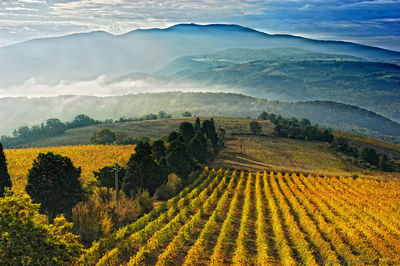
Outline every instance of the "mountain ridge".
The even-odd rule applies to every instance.
[[[0,89],[5,90],[12,86],[17,86],[32,78],[37,79],[41,82],[56,82],[62,80],[80,80],[94,78],[103,75],[114,77],[133,72],[140,72],[151,73],[167,63],[181,56],[201,54],[232,48],[241,48],[262,49],[278,47],[294,47],[318,52],[356,56],[367,60],[378,61],[394,61],[400,59],[400,52],[348,42],[315,40],[291,35],[272,35],[252,29],[236,25],[218,24],[205,25],[191,24],[179,24],[165,29],[136,30],[120,35],[112,35],[103,31],[74,34],[59,37],[36,39],[0,48]]]

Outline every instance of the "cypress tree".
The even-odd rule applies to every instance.
[[[191,141],[194,136],[195,132],[192,124],[188,122],[183,122],[180,124],[179,131],[183,137],[185,144],[187,144]]]
[[[213,146],[217,145],[218,141],[218,137],[216,131],[213,119],[209,120],[205,120],[203,123],[202,130],[210,140]]]
[[[0,197],[3,197],[4,193],[4,188],[7,187],[11,188],[12,185],[8,171],[7,166],[6,158],[4,153],[2,143],[0,143]]]
[[[203,163],[206,161],[207,157],[207,141],[204,135],[204,133],[200,132],[196,132],[195,136],[193,138],[189,143],[188,146],[188,150],[191,156],[200,162]]]
[[[193,162],[191,158],[187,152],[186,147],[184,143],[178,139],[170,143],[167,150],[167,156],[166,158],[168,167],[170,172],[176,174],[181,178],[185,179],[190,173],[193,169]]]

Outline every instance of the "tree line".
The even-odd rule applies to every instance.
[[[318,140],[327,142],[331,143],[334,137],[330,129],[322,129],[317,126],[319,125],[312,125],[308,119],[303,119],[299,120],[295,118],[286,119],[279,115],[269,114],[264,111],[258,117],[259,120],[267,120],[271,121],[274,125],[273,135],[277,137],[292,138],[296,139],[313,140]],[[255,128],[254,124],[252,128]]]
[[[39,139],[55,136],[59,135],[65,132],[67,129],[83,127],[103,123],[102,121],[96,120],[84,114],[81,114],[77,116],[70,122],[63,123],[60,119],[56,118],[52,118],[47,120],[39,125],[35,125],[31,127],[23,126],[19,128],[14,130],[11,137],[3,136],[1,137],[1,141],[7,148],[17,147]]]
[[[3,135],[0,140],[6,148],[11,148],[20,147],[33,141],[63,134],[66,130],[100,124],[104,124],[119,123],[137,121],[152,120],[169,118],[173,117],[162,110],[157,114],[147,114],[138,118],[131,118],[121,117],[117,120],[110,119],[100,120],[96,120],[84,114],[79,114],[70,122],[63,122],[57,118],[51,118],[40,124],[31,126],[22,126],[14,130],[11,137]],[[191,116],[189,112],[184,112],[181,116]],[[136,144],[131,141],[128,143],[120,143],[123,144]]]
[[[347,157],[348,161],[357,166],[363,168],[367,168],[376,169],[388,172],[396,171],[400,171],[400,164],[395,161],[386,154],[382,154],[378,152],[374,148],[370,147],[366,147],[359,149],[353,146],[349,143],[348,139],[342,137],[338,137],[333,140],[331,144],[331,148],[336,152],[344,155]]]

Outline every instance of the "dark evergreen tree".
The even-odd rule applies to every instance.
[[[197,117],[195,123],[194,130],[196,131],[200,131],[201,129],[201,125],[199,117]]]
[[[379,155],[377,154],[375,149],[366,147],[368,148],[366,148],[362,149],[360,156],[361,159],[366,162],[372,165],[373,165],[377,166],[379,162]]]
[[[154,194],[156,188],[167,180],[164,180],[159,167],[152,157],[152,150],[149,143],[139,143],[135,149],[135,154],[132,155],[128,163],[128,168],[123,183],[122,188],[126,195],[131,195],[129,196],[134,197],[135,193],[141,189],[148,189],[150,193]]]
[[[98,172],[94,171],[93,173],[99,182],[100,185],[108,188],[109,189],[114,189],[115,187],[115,176],[116,166],[118,170],[118,187],[121,188],[124,177],[126,173],[126,172],[125,168],[118,165],[114,166],[106,166],[99,170]]]
[[[192,124],[188,122],[182,122],[179,127],[179,132],[183,137],[185,144],[187,144],[191,141],[194,136],[195,132]]]
[[[155,141],[154,142],[152,146],[152,150],[153,158],[159,162],[161,158],[166,156],[166,148],[163,140],[160,139]]]
[[[47,214],[51,222],[58,214],[62,213],[71,218],[71,210],[83,197],[83,190],[79,180],[81,169],[75,167],[69,158],[49,152],[46,154],[41,153],[33,163],[33,167],[29,170],[28,177],[28,183],[26,187],[26,191],[31,197],[34,203],[41,203],[41,211]]]
[[[193,171],[193,162],[186,149],[185,144],[181,140],[177,139],[170,143],[167,149],[167,155],[166,159],[169,172],[177,174],[181,178],[186,179],[189,174]]]
[[[3,197],[4,193],[4,188],[7,187],[11,188],[12,185],[10,177],[8,171],[7,167],[7,163],[5,155],[3,149],[2,143],[0,143],[0,197]]]
[[[172,142],[175,140],[180,139],[182,141],[184,141],[182,135],[179,133],[175,131],[172,131],[167,137],[167,142],[171,143]]]
[[[205,163],[207,158],[207,141],[204,135],[204,133],[200,132],[196,132],[194,138],[190,141],[188,145],[188,149],[190,156],[202,163]]]
[[[217,145],[218,141],[218,138],[214,124],[211,120],[205,120],[204,122],[203,120],[202,130],[210,140],[213,146]]]

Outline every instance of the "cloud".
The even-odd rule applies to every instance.
[[[219,91],[220,86],[207,86],[207,88],[200,87],[193,83],[178,83],[166,81],[156,80],[150,77],[148,78],[128,78],[117,81],[109,82],[107,76],[103,75],[91,80],[79,81],[78,82],[74,81],[62,80],[56,84],[40,82],[35,78],[28,79],[21,85],[12,87],[5,89],[0,89],[0,97],[17,97],[21,96],[32,97],[44,97],[64,95],[80,95],[103,96],[110,96],[131,94],[144,93],[151,93],[171,91]]]

